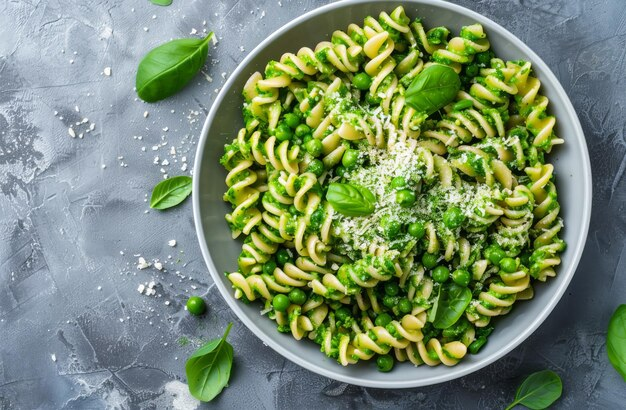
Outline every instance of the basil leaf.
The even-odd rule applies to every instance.
[[[208,52],[208,43],[213,35],[212,31],[203,39],[179,39],[168,42],[151,50],[142,60],[138,67],[136,77],[136,88],[138,96],[146,102],[153,102],[161,100],[174,94],[183,88],[199,71],[205,63]]]
[[[173,0],[150,0],[152,4],[158,5],[161,6],[168,6],[172,4]]]
[[[408,105],[417,110],[425,113],[429,115],[437,111],[454,100],[461,86],[459,75],[452,68],[442,65],[436,64],[428,67],[418,74],[405,93],[405,100]]]
[[[472,293],[470,289],[464,286],[460,286],[454,283],[447,283],[442,285],[437,300],[437,308],[432,321],[434,327],[438,329],[445,329],[455,324],[462,315],[472,299]]]
[[[616,310],[610,319],[607,336],[607,352],[609,360],[614,367],[626,381],[626,304],[621,304]]]
[[[326,198],[336,211],[347,216],[361,216],[368,215],[374,212],[375,208],[376,199],[372,192],[363,187],[346,183],[331,183],[326,194]]]
[[[526,378],[517,390],[514,402],[509,405],[505,410],[509,410],[518,404],[520,404],[532,410],[539,410],[546,409],[556,401],[562,395],[562,382],[558,374],[550,370],[544,370],[532,374]]]
[[[162,181],[154,187],[151,195],[150,204],[151,208],[163,210],[178,205],[192,193],[192,178],[188,176],[176,176]]]
[[[208,402],[217,396],[227,384],[229,380],[233,359],[233,348],[226,340],[233,323],[230,323],[222,337],[208,342],[192,354],[187,361],[185,368],[190,392],[197,400]]]

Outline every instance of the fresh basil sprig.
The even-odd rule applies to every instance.
[[[208,342],[192,354],[187,361],[185,367],[190,393],[199,400],[206,402],[210,401],[218,395],[228,383],[232,366],[233,358],[233,348],[226,340],[233,323],[229,323],[222,337]]]
[[[161,6],[168,6],[172,4],[173,0],[150,0],[153,4]]]
[[[178,205],[192,193],[192,178],[188,176],[176,176],[162,181],[154,187],[151,195],[150,204],[151,208],[163,210]]]
[[[560,398],[562,391],[562,382],[558,374],[550,370],[544,370],[532,374],[526,378],[517,390],[515,400],[504,410],[509,410],[519,404],[533,410],[541,410],[547,408]]]
[[[609,360],[613,366],[624,379],[626,382],[626,304],[622,304],[616,309],[611,318],[609,324],[607,336],[607,352]]]
[[[368,215],[374,212],[375,208],[376,199],[373,193],[366,188],[356,185],[345,183],[331,183],[326,194],[326,198],[336,211],[347,216],[363,216]]]
[[[171,96],[183,88],[199,71],[205,63],[208,53],[208,43],[213,35],[212,31],[203,39],[176,39],[161,45],[153,49],[143,58],[138,67],[136,77],[136,88],[138,96],[146,102],[155,102]]]
[[[461,86],[459,75],[452,68],[442,65],[436,64],[428,67],[418,74],[405,93],[405,100],[407,104],[418,111],[423,112],[429,115],[437,111],[454,100]]]
[[[460,286],[454,283],[447,283],[440,286],[439,293],[431,310],[429,318],[435,328],[440,329],[445,329],[455,324],[460,318],[471,301],[472,297],[472,293],[470,289],[464,286]]]

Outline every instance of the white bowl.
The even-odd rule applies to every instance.
[[[573,107],[561,85],[543,61],[523,42],[488,18],[457,5],[435,0],[395,1],[349,0],[330,4],[307,13],[279,29],[257,46],[236,69],[222,89],[212,107],[203,129],[196,153],[193,189],[193,204],[195,224],[202,252],[210,272],[221,294],[243,323],[266,344],[288,359],[312,371],[336,380],[363,386],[383,388],[408,388],[445,382],[477,371],[505,355],[531,335],[547,317],[560,299],[573,276],[583,251],[590,219],[592,191],[589,158],[582,129]],[[309,341],[296,341],[291,335],[278,333],[274,322],[260,315],[260,304],[254,303],[247,305],[234,299],[231,284],[222,272],[235,270],[242,242],[233,240],[224,217],[231,207],[222,201],[226,171],[219,163],[224,144],[231,142],[243,124],[241,109],[243,101],[241,94],[244,83],[254,71],[263,71],[268,60],[277,59],[285,52],[295,52],[302,46],[314,47],[317,42],[327,39],[335,29],[345,30],[350,23],[361,24],[367,15],[377,16],[382,11],[390,12],[401,4],[410,18],[421,17],[428,28],[443,25],[458,33],[461,27],[477,22],[482,24],[497,56],[503,59],[522,59],[530,61],[542,85],[541,92],[550,99],[549,111],[557,118],[557,134],[567,142],[553,150],[547,160],[554,164],[562,218],[565,224],[562,234],[568,246],[562,257],[557,276],[537,285],[534,300],[518,303],[511,313],[497,321],[496,329],[478,355],[467,355],[457,366],[415,367],[409,364],[398,364],[391,373],[379,373],[374,363],[362,362],[356,365],[343,367],[320,352],[319,346]]]

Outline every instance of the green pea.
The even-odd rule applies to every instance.
[[[486,52],[477,53],[475,57],[475,61],[480,65],[489,66],[492,55],[489,51],[484,51]]]
[[[515,259],[509,257],[505,257],[500,260],[499,265],[502,270],[507,273],[512,273],[516,271],[517,269],[517,264],[515,260]]]
[[[359,151],[354,149],[349,149],[344,152],[342,159],[342,165],[346,168],[350,168],[356,165],[359,155]]]
[[[473,102],[470,100],[464,99],[455,103],[453,107],[453,111],[460,111],[469,108],[473,106]]]
[[[370,105],[379,105],[382,100],[381,98],[375,95],[373,95],[369,92],[367,92],[366,97],[366,102]]]
[[[394,282],[386,282],[385,285],[385,294],[391,296],[396,296],[399,292],[399,285]]]
[[[464,221],[465,217],[462,211],[459,207],[451,207],[444,212],[443,217],[443,221],[446,227],[451,229],[455,229],[461,226]]]
[[[305,124],[298,124],[295,130],[295,135],[299,137],[303,137],[308,134],[309,134],[311,130],[310,127]]]
[[[288,210],[291,215],[298,215],[300,213],[294,205],[292,205],[294,204],[290,205]]]
[[[460,286],[468,286],[470,281],[470,275],[468,271],[464,269],[456,269],[452,274],[452,278],[455,283]]]
[[[465,72],[468,77],[476,77],[479,73],[479,68],[477,64],[470,64],[465,68]]]
[[[289,298],[286,295],[282,294],[276,294],[272,300],[272,304],[275,310],[281,312],[285,312],[288,308],[290,304]]]
[[[378,370],[382,372],[388,372],[392,370],[394,366],[394,360],[392,356],[388,354],[384,354],[386,355],[382,355],[378,356],[376,361]]]
[[[195,296],[191,296],[187,301],[186,306],[188,311],[193,315],[198,316],[203,314],[206,310],[206,305],[204,301],[201,297]]]
[[[279,124],[275,131],[275,135],[278,140],[280,141],[284,141],[292,139],[293,135],[293,131],[291,129],[287,124],[283,123],[280,123],[282,124]]]
[[[306,169],[306,172],[310,172],[314,174],[318,177],[320,177],[323,173],[325,169],[324,165],[322,161],[318,159],[313,159],[308,165]]]
[[[306,146],[306,142],[307,143],[314,138],[312,136],[311,134],[305,134],[302,138],[302,142],[303,146]]]
[[[358,89],[363,90],[368,90],[372,82],[372,78],[366,73],[362,72],[354,76],[352,80],[352,84]]]
[[[346,168],[341,165],[340,165],[335,168],[335,175],[340,176],[338,177],[343,177],[346,173]]]
[[[422,257],[422,264],[423,264],[425,268],[430,269],[434,268],[437,265],[438,257],[437,255],[428,253],[425,253]]]
[[[506,256],[504,251],[501,248],[494,246],[486,255],[490,262],[494,264],[494,265],[498,265],[501,260]]]
[[[394,177],[391,181],[391,187],[394,189],[402,188],[406,186],[406,181],[404,177],[400,176],[396,177]]]
[[[284,265],[290,261],[290,256],[287,250],[285,249],[280,249],[276,254],[276,259],[277,265],[283,267]]]
[[[308,153],[314,157],[317,157],[322,153],[323,145],[321,141],[313,138],[308,141],[304,144],[304,147],[307,152]]]
[[[284,115],[284,122],[292,129],[296,129],[300,123],[300,119],[296,114],[290,113],[288,113]]]
[[[381,218],[381,226],[383,230],[384,235],[389,239],[393,239],[400,233],[401,225],[398,221],[387,215]]]
[[[409,300],[408,298],[403,298],[399,300],[398,304],[398,308],[400,312],[406,314],[411,312],[413,308],[412,304]]]
[[[346,323],[344,322],[351,316],[351,312],[350,311],[347,307],[343,306],[341,307],[335,311],[335,317],[338,322]]]
[[[307,296],[305,292],[298,288],[293,288],[295,289],[291,290],[288,296],[291,303],[293,303],[297,305],[301,305],[305,303],[307,299]]]
[[[388,325],[392,320],[392,317],[387,313],[381,313],[376,317],[375,321],[375,325],[378,326],[384,327]]]
[[[397,301],[397,298],[393,296],[385,295],[383,298],[383,304],[385,307],[392,308],[396,305]]]
[[[275,261],[271,260],[270,260],[264,264],[263,267],[263,273],[268,275],[272,275],[277,266]]]
[[[444,283],[448,280],[450,273],[449,269],[443,265],[439,265],[432,270],[432,277],[434,281],[440,283]]]
[[[425,234],[425,227],[423,223],[418,221],[417,222],[411,223],[408,227],[408,233],[412,236],[418,239],[421,239]]]
[[[409,207],[413,205],[415,203],[416,199],[416,194],[411,190],[407,189],[403,189],[401,190],[396,192],[396,203],[403,207]]]

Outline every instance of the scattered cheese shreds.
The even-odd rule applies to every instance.
[[[107,76],[111,76],[112,72],[112,71],[111,67],[105,67],[103,71],[104,75]]]

